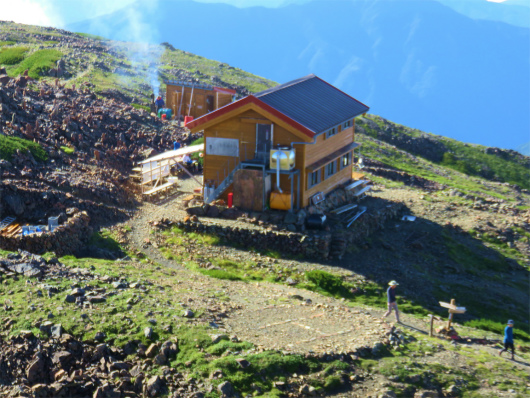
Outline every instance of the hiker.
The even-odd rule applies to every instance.
[[[185,165],[187,169],[191,172],[195,172],[196,171],[195,169],[193,160],[190,158],[189,154],[185,154],[183,157],[182,161]]]
[[[159,95],[156,100],[155,102],[156,108],[156,112],[158,116],[158,111],[163,108],[164,108],[165,104],[164,100],[163,100],[162,96]]]
[[[395,294],[395,290],[396,288],[399,284],[394,280],[390,282],[389,283],[389,287],[387,290],[387,299],[388,309],[386,313],[384,314],[383,318],[386,318],[394,309],[397,322],[400,323],[399,317],[399,313]]]
[[[504,349],[500,350],[499,352],[499,356],[501,356],[503,352],[508,351],[509,348],[511,348],[512,355],[511,359],[514,360],[514,351],[513,328],[513,324],[514,324],[513,320],[509,320],[506,327],[505,326],[504,337]]]

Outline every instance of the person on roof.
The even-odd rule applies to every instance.
[[[155,102],[157,115],[160,109],[164,108],[165,104],[165,103],[161,95],[159,95]]]

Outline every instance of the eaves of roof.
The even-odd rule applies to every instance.
[[[316,134],[316,133],[294,120],[257,98],[252,95],[248,96],[235,102],[229,104],[212,112],[202,116],[185,125],[190,129],[195,129],[224,115],[248,104],[252,103],[279,119],[288,124],[307,136],[312,139]]]

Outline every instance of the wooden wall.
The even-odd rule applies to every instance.
[[[256,124],[273,124],[273,147],[278,145],[287,146],[294,142],[300,141],[300,138],[251,109],[234,117],[205,130],[204,132],[205,140],[209,137],[233,138],[239,140],[239,152],[241,161],[254,159],[256,146]],[[205,154],[204,159],[203,176],[206,184],[210,179],[217,185],[218,175],[221,182],[225,177],[234,167],[234,159],[226,156],[209,155]],[[295,168],[302,170],[304,167],[304,145],[295,145],[296,155]],[[280,186],[283,191],[290,191],[290,181],[288,175],[280,175]],[[276,175],[272,176],[272,182],[273,190],[276,186]],[[229,187],[221,197],[226,197],[227,193],[232,191],[232,187]],[[294,189],[296,194],[297,181],[295,177],[294,182]],[[300,179],[300,187],[303,188],[303,181]]]
[[[324,134],[317,137],[316,143],[311,145],[301,144],[294,145],[296,153],[295,169],[300,170],[300,207],[308,207],[310,197],[318,192],[326,193],[332,190],[337,186],[351,180],[351,165],[340,170],[340,158],[332,160],[337,163],[337,172],[328,179],[324,179],[324,164],[321,170],[321,182],[308,190],[308,173],[306,167],[339,150],[354,141],[354,123],[353,126],[339,132],[333,136],[326,139]],[[239,140],[239,157],[238,162],[253,159],[255,154],[256,142],[256,124],[273,124],[273,146],[289,146],[293,142],[301,142],[299,137],[253,110],[249,110],[204,130],[205,141],[209,137],[231,138]],[[234,158],[226,156],[209,155],[205,153],[203,170],[205,183],[213,182],[217,187],[217,181],[222,182],[234,167],[236,163]],[[288,175],[280,175],[280,186],[284,192],[290,192],[290,181]],[[234,191],[231,185],[220,198],[226,199],[228,193]],[[276,186],[276,175],[274,174],[271,179],[273,191]],[[294,176],[293,186],[294,194],[296,194],[297,180]],[[295,205],[297,200],[296,195],[294,201]]]
[[[340,164],[337,162],[337,172],[332,176],[327,179],[323,179],[325,175],[324,170],[325,166],[320,169],[321,175],[321,182],[318,184],[308,189],[308,172],[305,168],[315,163],[326,156],[331,154],[351,143],[354,142],[354,136],[355,120],[353,120],[352,126],[343,130],[339,127],[339,131],[334,136],[327,138],[325,133],[318,136],[316,144],[310,145],[305,145],[306,149],[305,156],[305,167],[301,171],[303,175],[301,189],[303,193],[301,207],[309,206],[309,198],[318,192],[327,193],[335,188],[336,186],[348,181],[351,179],[351,167],[346,167],[340,171]],[[338,162],[338,160],[333,161]]]
[[[191,102],[191,110],[190,107],[190,100],[192,92],[192,87],[184,87],[184,92],[182,86],[172,85],[167,84],[166,93],[166,107],[172,109],[174,116],[178,115],[179,107],[183,91],[184,102],[183,100],[180,112],[181,116],[189,115],[197,118],[232,102],[232,94],[227,94],[219,93],[213,90],[209,90],[196,88],[193,89],[193,99]],[[207,101],[210,96],[210,102]]]

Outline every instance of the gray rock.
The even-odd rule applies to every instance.
[[[191,310],[187,309],[183,311],[183,315],[181,316],[189,318],[193,318],[195,314]]]
[[[77,297],[79,296],[83,296],[85,294],[85,290],[81,288],[74,288],[70,293],[70,295]]]
[[[299,388],[299,393],[306,395],[315,396],[317,395],[316,389],[314,387],[307,384],[305,384]]]
[[[38,265],[32,262],[23,262],[25,263],[13,264],[9,264],[8,263],[7,268],[13,272],[20,274],[22,274],[29,277],[37,276],[41,275],[42,271],[42,268]]]
[[[122,281],[112,282],[112,286],[117,289],[125,289],[129,287],[128,283]]]
[[[156,355],[154,359],[154,363],[158,365],[165,365],[167,362],[167,358],[164,354],[160,353],[161,354]]]
[[[106,334],[103,332],[97,332],[94,338],[97,341],[101,341],[105,339],[106,338]]]
[[[215,335],[211,336],[212,340],[212,344],[216,344],[223,340],[229,340],[229,338],[227,335],[223,334],[217,334],[219,335]]]
[[[148,339],[152,339],[153,335],[153,329],[150,327],[146,327],[144,330],[144,336]]]
[[[219,384],[217,388],[223,398],[230,398],[235,396],[235,393],[234,389],[232,385],[229,381],[222,382],[224,383]]]
[[[154,376],[149,379],[145,385],[145,394],[149,397],[155,397],[163,393],[165,389],[165,382],[158,376]]]
[[[26,370],[26,376],[29,383],[33,384],[39,381],[43,378],[43,374],[45,366],[45,361],[43,357],[43,354],[39,352],[36,356],[35,360],[30,363]]]
[[[87,300],[91,303],[101,303],[106,301],[106,298],[102,296],[90,296],[92,297],[87,297]]]
[[[60,338],[63,332],[62,325],[60,324],[56,324],[51,327],[51,337],[56,338]]]
[[[244,369],[245,368],[249,367],[251,365],[250,362],[243,358],[238,358],[237,357],[236,362],[238,362],[239,366]]]
[[[64,301],[67,303],[75,303],[76,299],[76,297],[72,295],[68,294],[67,294]]]

